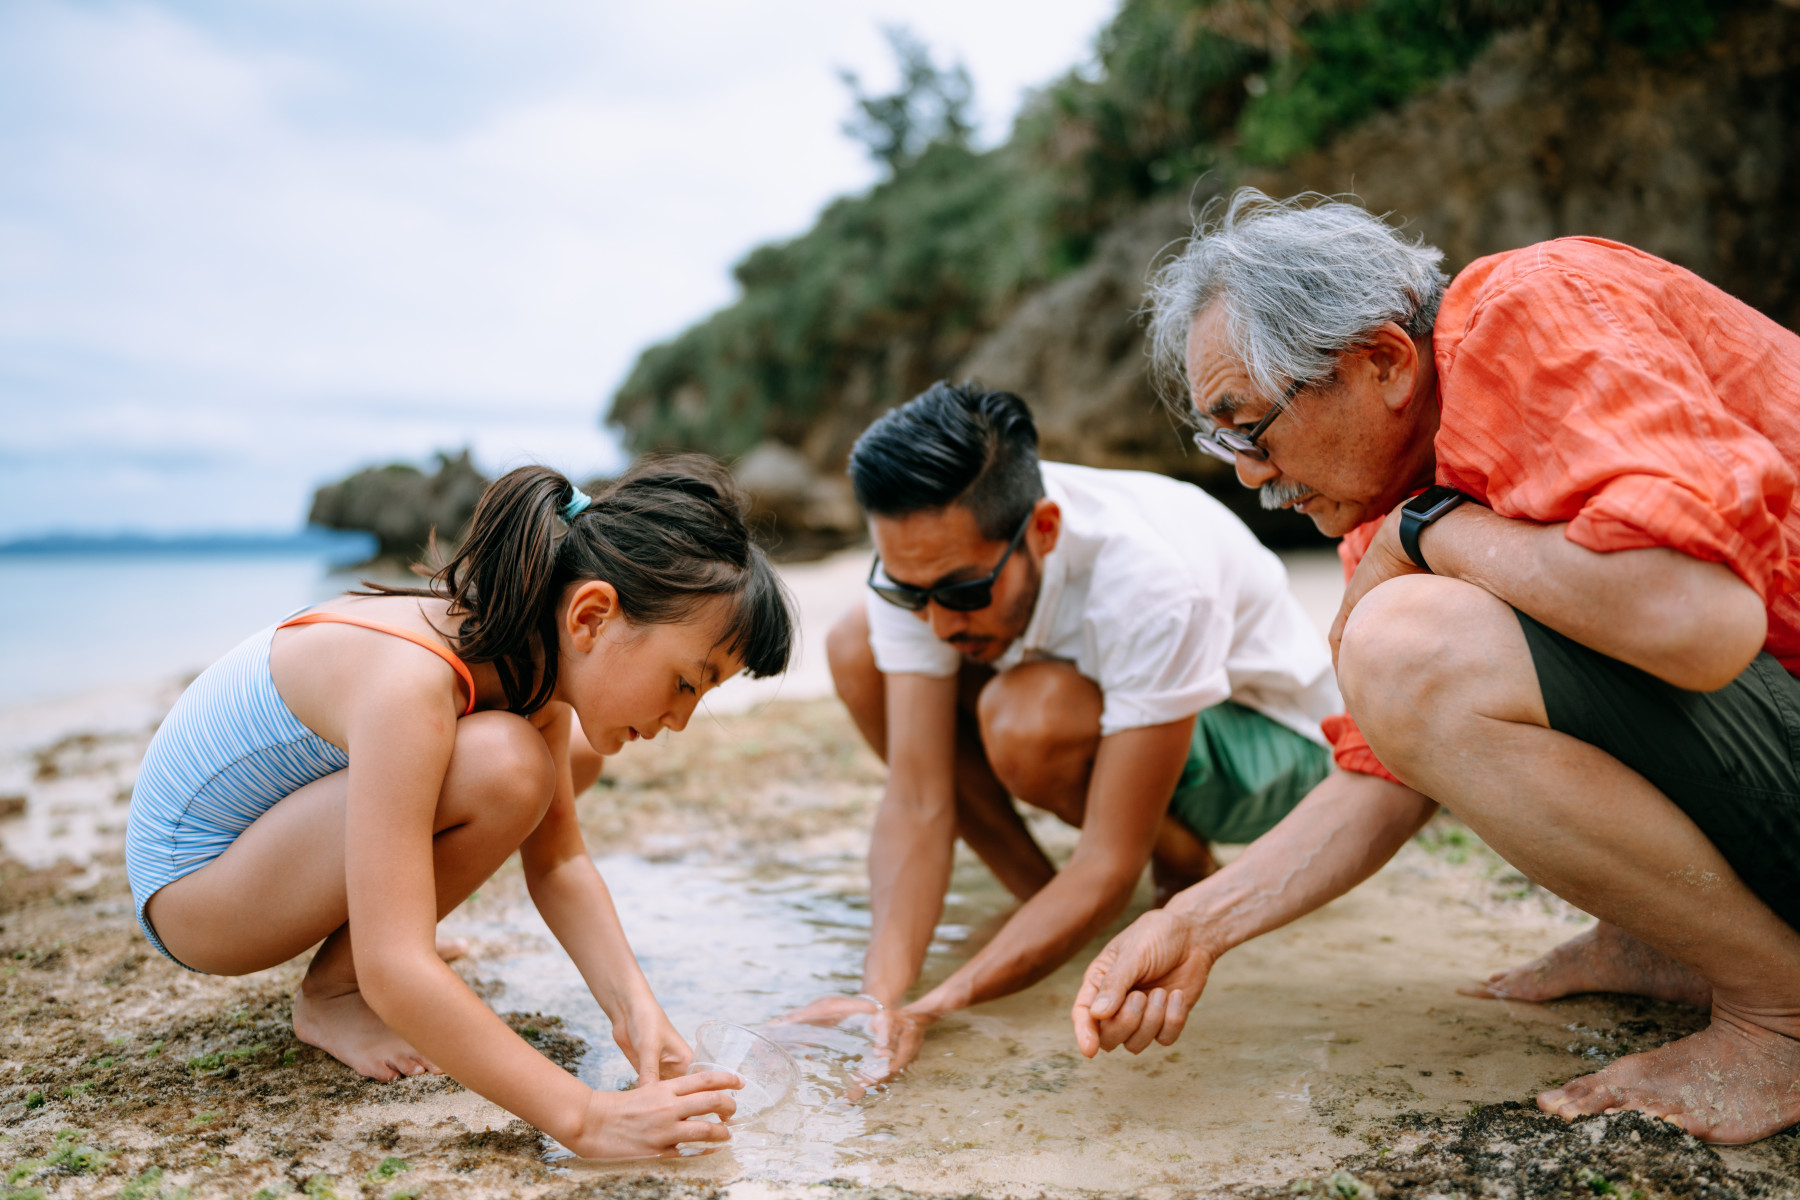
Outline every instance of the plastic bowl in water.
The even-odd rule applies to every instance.
[[[699,1026],[695,1036],[696,1062],[688,1069],[690,1074],[717,1069],[733,1072],[743,1079],[745,1087],[733,1091],[737,1109],[732,1124],[750,1120],[772,1109],[790,1096],[799,1083],[800,1072],[790,1055],[776,1043],[748,1028],[723,1022],[709,1021]]]

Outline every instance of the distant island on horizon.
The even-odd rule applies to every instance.
[[[293,532],[205,532],[162,534],[129,531],[105,534],[70,532],[47,533],[0,541],[0,557],[20,557],[147,555],[209,555],[229,556],[268,555],[325,557],[335,564],[358,564],[375,556],[378,546],[373,534],[309,526]]]

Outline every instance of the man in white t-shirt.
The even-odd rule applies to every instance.
[[[865,737],[891,768],[870,846],[872,929],[861,995],[822,997],[790,1018],[823,1022],[870,1011],[891,1073],[913,1058],[926,1025],[946,1013],[1025,988],[1068,960],[1124,910],[1147,862],[1165,892],[1194,882],[1214,868],[1207,842],[1249,842],[1281,819],[1331,768],[1319,721],[1342,710],[1325,641],[1290,594],[1283,566],[1230,511],[1195,487],[1159,475],[1039,462],[1031,412],[1015,395],[941,383],[874,422],[853,448],[849,471],[878,551],[866,603],[832,629],[828,652],[837,689]],[[989,944],[929,994],[904,1007],[941,913],[959,835],[1024,904]],[[1082,829],[1075,854],[1058,872],[1027,829],[1013,796]]]

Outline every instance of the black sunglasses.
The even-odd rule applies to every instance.
[[[880,569],[879,555],[872,564],[867,584],[876,594],[889,603],[912,612],[923,611],[932,601],[951,611],[973,612],[991,605],[993,585],[1022,540],[1033,515],[1028,512],[995,568],[984,578],[922,589],[888,580],[877,582],[877,573]]]
[[[1218,427],[1193,433],[1193,441],[1198,449],[1230,465],[1239,454],[1257,461],[1267,461],[1267,452],[1258,444],[1260,437],[1298,393],[1302,385],[1297,379],[1289,386],[1280,402],[1276,405],[1246,433],[1230,427]]]

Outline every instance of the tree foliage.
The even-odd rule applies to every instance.
[[[973,83],[962,63],[939,69],[925,44],[903,26],[891,26],[884,31],[899,70],[899,85],[893,93],[873,95],[864,92],[859,75],[847,69],[840,71],[840,77],[854,98],[853,112],[842,124],[843,133],[864,146],[870,156],[896,174],[915,162],[934,144],[967,145],[972,130],[968,110],[973,98]]]
[[[968,144],[969,77],[961,67],[940,68],[924,45],[902,30],[888,31],[901,81],[893,94],[868,95],[853,75],[847,131],[890,171],[867,193],[834,200],[806,234],[753,250],[734,270],[741,298],[673,339],[645,350],[609,409],[633,449],[690,448],[726,455],[741,453],[766,435],[803,445],[827,408],[869,417],[950,371],[978,336],[999,322],[1025,293],[1085,262],[1101,232],[1158,193],[1189,188],[1205,172],[1285,162],[1466,65],[1496,33],[1543,15],[1556,0],[1126,0],[1097,40],[1093,69],[1072,71],[1028,102],[1003,146],[979,152]],[[1603,0],[1611,40],[1661,59],[1704,45],[1734,0]],[[825,444],[813,456],[828,460],[846,447]]]

